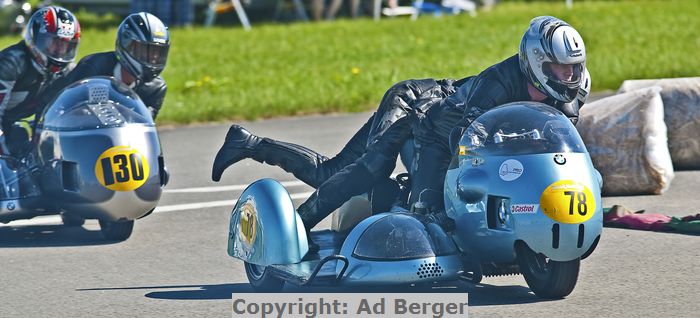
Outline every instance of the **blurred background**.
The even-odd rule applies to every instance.
[[[253,119],[303,114],[364,111],[375,108],[385,90],[398,81],[411,78],[460,78],[472,75],[516,53],[520,39],[531,18],[541,15],[552,15],[567,21],[581,33],[586,43],[594,92],[617,90],[623,80],[632,79],[700,76],[700,31],[700,2],[696,0],[632,0],[616,1],[552,0],[548,1],[434,0],[419,1],[345,0],[171,0],[165,1],[93,0],[33,1],[0,0],[0,46],[5,47],[19,41],[22,24],[33,10],[49,3],[61,5],[76,13],[83,28],[79,57],[113,49],[116,29],[122,18],[130,12],[150,11],[172,27],[172,46],[167,66],[163,74],[169,89],[159,120],[161,124]]]

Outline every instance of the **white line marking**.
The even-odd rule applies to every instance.
[[[232,208],[236,204],[237,200],[222,200],[220,201],[214,201],[193,203],[173,205],[163,206],[158,206],[154,212],[155,213],[162,213],[209,208],[215,207],[228,206]],[[13,221],[7,224],[0,224],[0,227],[19,226],[50,225],[58,225],[62,224],[62,218],[58,215],[50,215],[48,216],[40,216],[30,219]],[[290,194],[291,199],[306,199],[314,192],[305,192],[303,193],[298,193]]]
[[[178,189],[166,189],[162,192],[167,193],[205,193],[214,192],[237,191],[241,191],[246,189],[250,184],[245,184],[243,185],[231,185],[225,186],[203,187],[184,188]],[[297,181],[285,181],[279,182],[285,187],[291,187],[307,185],[304,182],[296,180]]]
[[[205,193],[214,192],[237,191],[242,191],[246,189],[250,184],[241,184],[237,185],[218,186],[208,187],[195,187],[191,188],[169,189],[164,189],[162,193]],[[308,186],[307,184],[303,182],[298,180],[292,181],[280,181],[281,185],[285,187]],[[392,174],[390,178],[396,178],[397,174]]]
[[[236,204],[237,200],[223,200],[221,201],[215,201],[194,203],[174,205],[165,206],[161,206],[157,207],[154,213],[162,213],[179,211],[186,210],[191,210],[207,208],[225,206],[232,206]],[[290,195],[291,199],[300,199],[309,197],[313,192],[306,192],[304,193],[296,193]]]

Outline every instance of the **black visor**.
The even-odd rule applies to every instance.
[[[76,55],[79,41],[78,39],[67,39],[59,37],[54,34],[44,33],[37,34],[35,43],[38,50],[48,57],[59,62],[69,62],[73,61]]]
[[[151,43],[147,43],[135,41],[131,41],[128,46],[127,50],[132,57],[142,63],[146,65],[159,67],[163,67],[166,62],[169,49],[168,45],[157,44]]]
[[[552,63],[546,62],[548,63],[543,63],[543,73],[552,81],[569,86],[573,86],[575,85],[578,89],[584,70],[583,63],[573,64],[560,64]]]

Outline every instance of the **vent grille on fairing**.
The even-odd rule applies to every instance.
[[[436,262],[437,263],[428,263],[426,260],[424,263],[420,265],[416,273],[417,274],[419,278],[440,277],[444,273],[444,269]]]

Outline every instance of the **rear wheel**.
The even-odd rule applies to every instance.
[[[114,241],[123,241],[129,238],[132,232],[134,224],[134,220],[124,221],[116,221],[116,222],[100,220],[99,222],[102,234],[107,240]]]
[[[246,262],[244,264],[246,273],[249,281],[255,291],[262,292],[276,292],[281,291],[284,285],[284,281],[272,275],[266,270],[265,266],[258,265]]]
[[[535,252],[523,243],[517,245],[516,250],[518,263],[522,274],[531,290],[539,297],[551,299],[560,299],[565,297],[571,293],[576,285],[580,266],[580,258],[574,260],[561,262],[552,260],[541,254]]]

